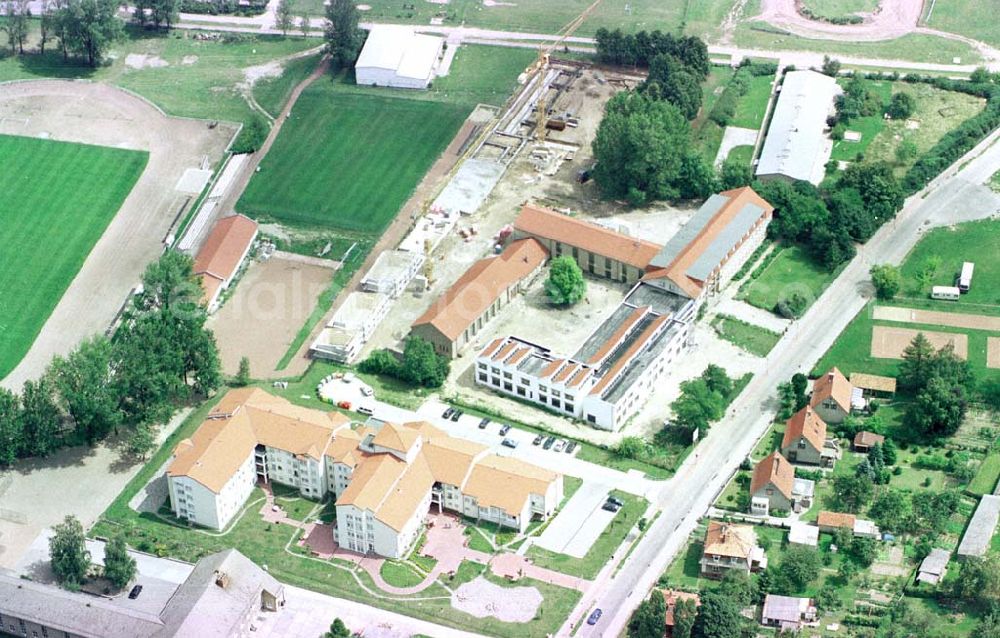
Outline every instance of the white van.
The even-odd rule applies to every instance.
[[[931,294],[931,298],[941,300],[950,300],[954,301],[959,299],[961,295],[961,291],[958,287],[950,286],[933,286]]]

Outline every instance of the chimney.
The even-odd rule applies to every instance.
[[[217,570],[215,573],[215,584],[219,587],[223,589],[227,588],[230,580],[229,576],[223,572]]]

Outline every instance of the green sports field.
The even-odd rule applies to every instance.
[[[422,177],[451,140],[469,112],[468,107],[437,102],[386,97],[339,94],[317,84],[303,92],[277,140],[236,206],[239,211],[259,219],[361,232],[379,233],[396,214]]]
[[[0,378],[6,376],[24,356],[47,319],[144,169],[148,155],[144,152],[0,135],[0,157],[4,160],[0,174],[0,247],[0,345]]]

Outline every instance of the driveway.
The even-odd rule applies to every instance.
[[[608,487],[599,483],[586,480],[533,544],[548,550],[581,558],[585,556],[596,540],[615,516],[614,512],[604,511],[601,507],[608,494]]]

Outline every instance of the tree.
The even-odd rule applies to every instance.
[[[630,459],[638,459],[646,452],[646,443],[640,437],[634,436],[625,436],[614,446],[614,453],[620,457]]]
[[[9,466],[14,463],[23,447],[21,423],[19,416],[20,408],[18,396],[3,388],[0,388],[0,466]]]
[[[61,416],[54,397],[54,392],[51,381],[44,377],[37,381],[25,381],[21,395],[20,427],[22,432],[22,456],[45,456],[58,447],[61,430]]]
[[[66,0],[65,5],[59,10],[61,27],[57,32],[57,36],[63,49],[65,55],[70,52],[86,57],[89,66],[95,67],[100,64],[109,45],[120,37],[123,31],[123,23],[117,15],[118,5],[117,0]]]
[[[747,164],[730,157],[725,160],[720,170],[720,185],[723,190],[728,190],[742,187],[750,185],[753,181],[753,168]]]
[[[312,30],[312,28],[309,14],[306,12],[300,13],[298,24],[303,37],[308,37]]]
[[[681,395],[670,405],[674,415],[674,421],[679,425],[689,430],[701,429],[703,433],[707,429],[710,423],[721,418],[724,413],[724,397],[718,392],[711,389],[703,378],[695,378],[681,383]]]
[[[899,292],[901,285],[901,276],[898,268],[890,264],[883,264],[879,265],[873,265],[870,270],[870,274],[877,298],[881,300],[890,300]]]
[[[626,91],[617,94],[608,101],[593,144],[594,157],[598,160],[593,172],[594,179],[605,196],[612,198],[628,198],[633,205],[640,205],[650,200],[679,198],[681,190],[683,155],[677,151],[688,147],[690,127],[679,109],[668,102],[652,99],[640,92]]]
[[[701,378],[712,392],[716,392],[725,399],[731,396],[735,388],[732,380],[728,375],[725,369],[715,364],[709,364],[703,372]]]
[[[139,422],[133,426],[132,431],[126,442],[126,448],[127,453],[143,461],[148,454],[155,446],[155,434],[151,425],[145,422]]]
[[[584,298],[586,291],[586,283],[581,269],[574,258],[566,254],[552,259],[550,265],[549,276],[544,285],[545,290],[551,302],[557,305],[566,306],[572,305]]]
[[[674,618],[673,638],[691,638],[694,624],[696,620],[697,612],[697,607],[694,600],[685,599],[676,601],[673,614]]]
[[[994,613],[987,616],[982,619],[970,635],[970,638],[1000,638],[1000,617]]]
[[[330,626],[329,631],[324,634],[324,638],[351,638],[351,633],[342,620],[339,617],[334,619]]]
[[[786,552],[778,568],[778,572],[780,588],[789,594],[799,593],[804,590],[819,572],[821,565],[817,551],[811,548],[802,546],[790,546]]]
[[[65,409],[74,421],[78,438],[90,445],[103,438],[118,427],[121,422],[121,413],[119,409],[119,398],[115,390],[112,363],[114,355],[112,343],[102,335],[83,342],[66,358],[57,356],[50,365],[49,374]]]
[[[809,386],[808,378],[805,374],[799,373],[794,373],[790,381],[794,396],[795,401],[794,408],[794,413],[808,405],[809,399],[807,395],[807,390]]]
[[[148,0],[149,14],[149,19],[155,29],[165,28],[169,30],[179,17],[179,0]]]
[[[790,418],[796,411],[796,394],[791,382],[784,382],[777,385],[777,391],[779,399],[779,404],[778,417],[783,420]]]
[[[359,12],[354,0],[331,0],[325,10],[326,18],[325,37],[329,51],[338,68],[349,68],[353,67],[365,38],[364,32],[358,28]]]
[[[898,381],[901,388],[910,391],[918,391],[925,386],[930,377],[932,361],[935,353],[933,346],[923,333],[919,332],[905,349],[902,354],[902,360],[899,365]]]
[[[648,76],[643,87],[643,91],[652,97],[665,100],[677,106],[689,121],[694,119],[697,115],[702,103],[702,91],[698,77],[689,71],[687,67],[677,58],[669,54],[660,54],[653,58],[650,64]]]
[[[852,163],[842,174],[837,183],[840,188],[854,188],[859,193],[865,209],[876,228],[885,222],[895,217],[897,211],[903,207],[904,195],[902,187],[894,175],[893,168],[887,161],[877,161],[875,162]]]
[[[664,597],[658,589],[654,589],[651,595],[638,606],[629,624],[628,633],[629,638],[662,638],[665,625],[666,606]]]
[[[822,73],[832,77],[836,77],[839,75],[841,68],[841,62],[838,60],[825,55],[824,56],[822,67]]]
[[[42,0],[41,5],[39,25],[39,38],[38,43],[40,55],[45,55],[45,46],[53,37],[52,33],[55,19],[55,14],[53,10],[53,3],[49,0]]]
[[[890,102],[886,109],[886,114],[893,119],[904,119],[910,117],[915,110],[916,106],[916,101],[910,93],[900,92],[892,95]]]
[[[84,532],[82,526],[76,517],[69,515],[65,517],[64,522],[53,527],[54,534],[49,541],[50,557],[52,570],[59,582],[66,585],[77,586],[83,583],[90,566],[90,555],[86,548]]]
[[[736,604],[717,592],[708,591],[702,595],[692,634],[696,638],[740,638],[743,623],[739,608]]]
[[[251,379],[250,361],[248,357],[245,356],[240,359],[238,371],[236,377],[234,378],[233,385],[242,387],[248,385]]]
[[[849,552],[852,558],[860,565],[864,567],[870,566],[874,561],[878,552],[878,547],[876,542],[873,538],[857,537],[852,540],[850,545]]]
[[[950,380],[938,377],[932,377],[918,394],[915,400],[908,408],[905,414],[905,424],[926,435],[935,438],[950,436],[957,431],[966,413],[967,401],[964,388]]]
[[[28,37],[30,12],[29,6],[27,0],[11,0],[6,3],[6,23],[2,28],[8,33],[8,43],[12,54],[17,53],[24,54],[24,44]]]
[[[281,31],[283,36],[287,37],[289,31],[293,30],[294,24],[294,18],[295,0],[280,0],[275,13],[276,27]]]
[[[984,558],[970,557],[963,561],[959,575],[952,583],[952,595],[956,598],[986,608],[996,605],[1000,600],[1000,558],[993,554]]]
[[[936,255],[931,255],[925,261],[920,270],[916,272],[915,279],[918,285],[918,291],[922,291],[928,289],[932,284],[942,261],[940,256]]]
[[[752,605],[756,597],[756,589],[747,572],[740,570],[727,570],[718,587],[717,591],[740,607],[746,607]]]
[[[871,501],[873,493],[873,485],[868,478],[856,476],[836,476],[833,480],[833,488],[835,496],[845,509],[851,512],[857,512]]]
[[[105,545],[103,574],[111,583],[115,589],[120,590],[126,586],[136,575],[136,561],[128,553],[123,536],[119,534],[114,537]]]
[[[448,375],[450,368],[450,363],[448,359],[436,353],[433,346],[429,341],[417,336],[411,336],[405,341],[403,358],[399,366],[399,378],[413,385],[435,388],[441,386]]]

